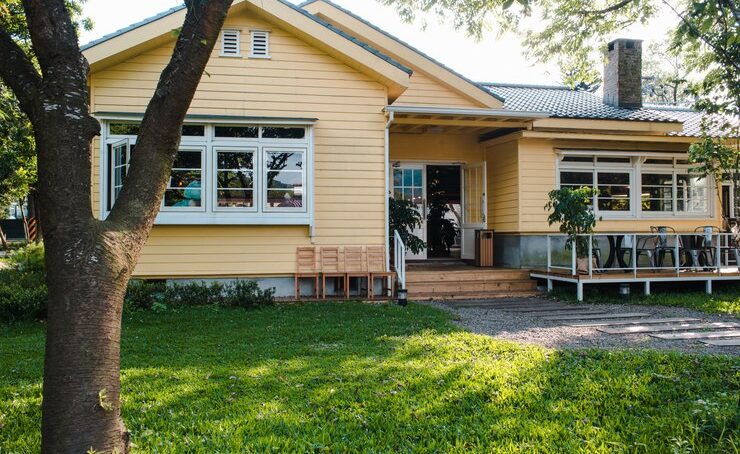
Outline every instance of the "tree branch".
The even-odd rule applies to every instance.
[[[33,118],[39,108],[38,97],[42,84],[42,79],[26,54],[3,27],[0,27],[0,59],[3,61],[0,65],[0,77],[4,82],[15,94],[24,112],[29,118]]]
[[[579,12],[579,14],[586,15],[604,15],[622,8],[637,0],[623,0],[615,4],[604,9],[598,10],[583,10]]]
[[[156,218],[179,145],[182,125],[229,9],[233,0],[220,0],[200,1],[190,0],[186,2],[187,13],[170,61],[163,71],[153,96],[148,105],[142,122],[135,152],[132,157],[124,186],[106,221],[110,228],[147,232]]]

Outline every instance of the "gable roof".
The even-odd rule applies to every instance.
[[[395,98],[410,85],[408,80],[413,70],[362,41],[352,36],[285,0],[235,0],[230,11],[237,6],[252,6],[288,28],[300,29],[302,33],[318,40],[329,54],[340,54],[353,60],[361,71],[381,76],[382,81],[390,85],[396,85],[388,93]],[[94,69],[95,65],[128,50],[144,46],[149,42],[155,45],[165,39],[172,39],[171,30],[181,25],[186,13],[186,5],[180,5],[83,45],[81,49]],[[323,39],[317,36],[317,29],[341,37],[339,40]],[[357,52],[360,48],[364,52]]]
[[[394,57],[407,63],[416,66],[443,84],[486,107],[495,108],[500,108],[504,102],[503,98],[457,72],[408,43],[394,36],[361,17],[329,0],[308,0],[298,6],[312,12],[313,16],[327,17],[331,14],[330,20],[338,22],[342,19],[356,21],[351,28],[349,23],[342,24],[348,29],[360,35],[366,40],[373,42],[377,46],[383,48],[385,52],[395,54]],[[377,39],[372,39],[366,34],[359,32],[362,26],[366,27],[365,32],[375,32]],[[378,38],[384,41],[383,46],[379,43]],[[322,4],[330,8],[321,8]]]

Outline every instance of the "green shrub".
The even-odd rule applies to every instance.
[[[167,287],[165,283],[161,281],[153,281],[131,280],[128,285],[127,292],[124,299],[124,308],[138,310],[149,310],[153,307],[155,303],[161,302],[164,298]]]
[[[43,280],[33,281],[34,278],[14,271],[5,270],[0,272],[0,321],[6,321],[10,322],[22,320],[27,320],[44,318],[46,314],[47,300],[47,288]],[[29,285],[30,281],[34,285]]]
[[[155,312],[162,312],[170,308],[214,305],[217,306],[251,308],[272,304],[274,300],[274,289],[261,290],[255,281],[240,281],[225,284],[218,282],[193,282],[185,284],[174,284],[168,285],[161,281],[131,281],[125,299],[125,305],[126,309],[143,310],[151,310]]]
[[[23,272],[44,274],[44,248],[43,243],[31,243],[12,252],[7,257],[6,262],[11,269]]]
[[[223,305],[228,306],[247,308],[252,308],[261,306],[270,305],[274,302],[274,297],[275,289],[271,288],[263,291],[255,281],[238,281],[234,283],[226,285],[224,289]]]

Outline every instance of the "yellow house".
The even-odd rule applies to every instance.
[[[416,233],[428,242],[428,249],[407,257],[412,260],[450,259],[471,260],[475,257],[475,230],[494,229],[496,266],[514,268],[543,266],[545,236],[555,230],[546,223],[547,192],[557,187],[591,185],[601,190],[594,205],[602,232],[649,231],[653,225],[667,225],[684,232],[706,225],[721,226],[720,206],[710,182],[689,174],[687,147],[699,137],[700,114],[687,110],[642,106],[640,91],[641,42],[621,39],[610,44],[603,97],[568,88],[473,82],[328,0],[315,0],[296,6],[282,0],[235,0],[187,116],[181,147],[156,225],[135,272],[136,277],[152,279],[253,278],[291,294],[298,246],[384,245],[389,250],[388,196],[413,200],[425,215],[425,223]],[[138,124],[175,43],[171,31],[181,25],[185,7],[178,7],[83,46],[90,65],[91,110],[103,126],[95,152],[93,198],[101,217],[105,217],[123,184],[129,156],[135,152]],[[454,231],[448,237],[441,229],[452,224]]]

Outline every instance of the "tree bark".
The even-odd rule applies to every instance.
[[[120,340],[123,300],[130,276],[156,217],[179,144],[181,127],[232,0],[186,0],[187,13],[170,62],[163,73],[145,114],[133,159],[122,191],[108,218],[103,221],[94,219],[91,196],[92,139],[99,133],[99,123],[90,115],[87,103],[87,62],[80,52],[75,32],[63,0],[23,0],[24,10],[41,75],[9,34],[0,25],[0,76],[16,95],[22,108],[33,124],[38,156],[38,202],[46,252],[45,260],[49,298],[42,410],[42,453],[126,453],[129,449],[129,435],[120,416]]]
[[[8,248],[7,237],[3,230],[1,224],[0,227],[0,246],[4,249],[2,250],[7,250]]]

